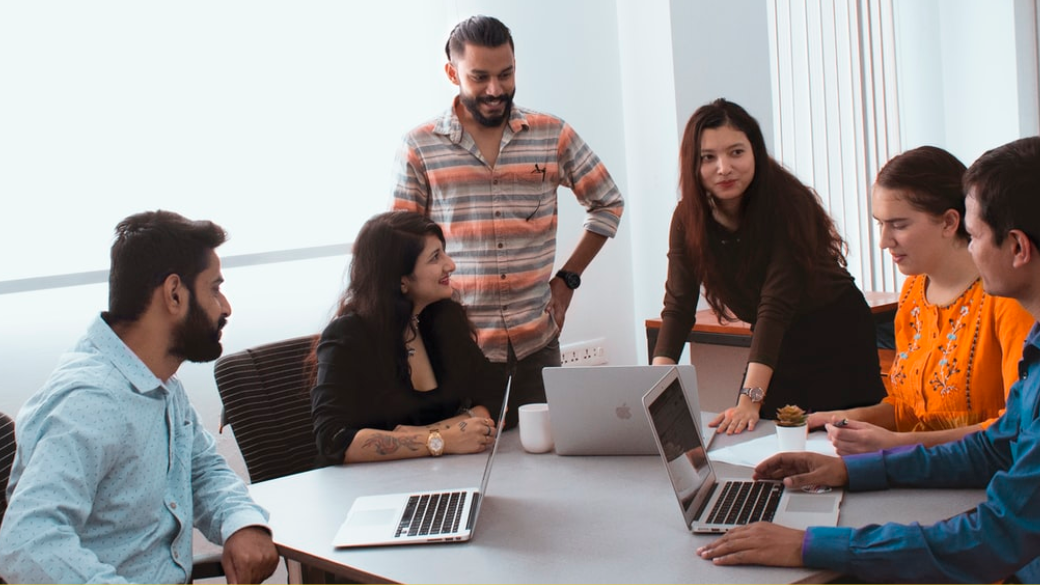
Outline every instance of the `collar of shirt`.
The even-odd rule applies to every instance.
[[[163,391],[168,393],[172,390],[168,385],[177,384],[175,376],[164,382],[156,376],[147,366],[122,340],[104,320],[99,314],[89,327],[87,335],[102,355],[109,359],[114,367],[130,382],[135,392],[142,394],[146,394],[157,391]]]

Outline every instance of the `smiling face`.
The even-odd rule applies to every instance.
[[[444,252],[442,243],[437,236],[427,234],[425,238],[425,246],[418,258],[413,273],[401,278],[402,293],[414,303],[413,313],[417,314],[431,303],[450,298],[453,292],[451,285],[450,275],[456,267],[452,259]]]
[[[718,204],[735,207],[755,177],[755,158],[749,141],[745,133],[725,124],[719,127],[706,129],[702,132],[700,148],[700,176],[704,189],[713,195]]]
[[[902,191],[875,186],[872,195],[872,210],[879,227],[879,244],[882,249],[888,250],[899,271],[905,275],[931,274],[946,261],[956,239],[959,214],[952,209],[940,217],[914,207]]]
[[[515,87],[515,63],[512,49],[508,43],[495,47],[486,47],[466,44],[464,52],[446,65],[446,71],[452,83],[459,86],[459,98],[469,115],[480,124],[486,127],[500,127],[510,115]]]

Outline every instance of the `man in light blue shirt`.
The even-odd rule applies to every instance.
[[[223,545],[222,563],[230,583],[259,583],[272,573],[279,559],[266,524],[266,512],[250,499],[244,484],[216,451],[213,436],[205,430],[175,374],[182,361],[208,362],[221,355],[220,334],[231,309],[220,288],[223,279],[215,250],[226,239],[223,229],[209,221],[190,221],[172,212],[158,211],[133,215],[118,225],[111,255],[109,310],[96,318],[83,338],[64,356],[46,384],[24,405],[17,418],[18,448],[8,489],[9,504],[0,532],[0,576],[12,583],[179,583],[189,581],[192,567],[192,527],[196,525],[209,540]]]
[[[737,529],[696,552],[718,564],[761,564],[779,566],[811,566],[832,569],[869,582],[997,582],[1009,577],[1024,583],[1040,583],[1040,324],[1035,325],[1027,338],[1019,368],[1020,379],[1011,387],[1005,415],[985,430],[934,448],[906,447],[838,459],[810,453],[788,453],[775,456],[756,467],[757,478],[781,479],[792,490],[807,485],[848,485],[850,491],[905,487],[986,487],[986,499],[974,509],[930,526],[897,524],[873,525],[857,529],[842,527],[814,527],[802,532],[764,522]],[[1036,319],[1040,319],[1040,136],[1018,140],[985,153],[965,174],[966,204],[965,224],[971,239],[969,248],[988,294],[1015,298]],[[828,432],[840,431],[828,424]]]

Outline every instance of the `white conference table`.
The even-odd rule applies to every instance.
[[[716,537],[691,534],[686,528],[663,465],[658,456],[571,457],[524,453],[515,430],[503,434],[473,540],[466,543],[395,546],[336,550],[330,543],[356,496],[479,485],[485,456],[455,456],[330,467],[250,485],[251,496],[270,512],[275,544],[285,558],[359,582],[450,583],[743,583],[826,582],[837,575],[827,571],[762,567],[718,567],[696,556],[693,550]],[[845,494],[839,525],[858,526],[889,521],[932,523],[971,508],[984,499],[984,490],[897,490]],[[719,475],[750,476],[750,468],[716,465]],[[746,434],[715,438],[712,449],[749,438]],[[764,421],[750,437],[772,433],[772,423]]]

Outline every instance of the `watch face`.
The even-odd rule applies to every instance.
[[[435,454],[438,454],[443,451],[444,446],[444,442],[443,438],[439,435],[431,435],[428,441],[428,446],[431,452]]]
[[[743,388],[740,393],[747,396],[754,402],[760,402],[764,399],[765,393],[761,388],[756,387],[752,388]]]
[[[564,282],[567,287],[573,290],[579,287],[581,283],[581,278],[577,273],[560,270],[557,274]]]

